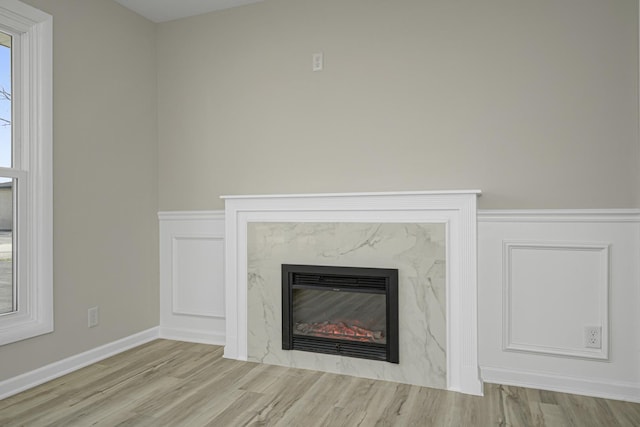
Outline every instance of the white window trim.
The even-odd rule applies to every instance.
[[[16,169],[0,170],[0,175],[4,172],[21,175],[18,185],[18,228],[17,263],[19,306],[16,312],[0,316],[0,346],[53,331],[53,271],[52,168],[52,16],[16,0],[0,0],[0,25],[4,31],[10,32],[18,42],[19,54],[14,57],[16,62],[14,80],[20,103],[14,106],[16,117],[14,131],[20,142],[16,145],[18,162]]]

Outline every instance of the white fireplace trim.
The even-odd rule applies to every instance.
[[[444,223],[447,231],[446,249],[447,253],[447,389],[482,396],[482,383],[479,377],[477,327],[477,216],[476,200],[480,193],[479,189],[459,191],[443,191],[276,195],[252,196],[223,196],[225,203],[225,240],[226,248],[225,273],[226,341],[224,357],[247,361],[247,224],[251,222],[369,222]]]

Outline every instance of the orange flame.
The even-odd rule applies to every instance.
[[[314,323],[300,323],[296,324],[296,330],[306,335],[329,338],[348,339],[346,340],[365,342],[384,342],[384,335],[383,331],[373,331],[354,325],[348,325],[343,322],[334,323],[324,322],[318,322]]]

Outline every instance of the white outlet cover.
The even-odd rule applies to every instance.
[[[600,349],[602,346],[602,328],[599,326],[587,326],[584,331],[585,341],[585,348],[591,348]]]
[[[322,71],[323,69],[323,53],[314,53],[312,57],[312,70],[315,71]]]
[[[95,327],[98,325],[99,321],[99,311],[98,307],[93,307],[89,309],[88,310],[88,327],[90,328]]]

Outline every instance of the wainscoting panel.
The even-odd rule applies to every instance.
[[[216,287],[211,285],[217,283],[223,283],[224,277],[224,266],[214,260],[224,260],[224,241],[222,237],[200,235],[196,236],[186,236],[174,235],[172,241],[172,312],[175,314],[224,318],[224,297]]]
[[[487,382],[514,385],[640,402],[640,312],[637,308],[640,300],[640,210],[591,210],[557,211],[536,210],[532,211],[478,211],[478,261],[479,355],[482,379]],[[587,347],[585,332],[586,327],[596,327],[601,329],[601,348]]]
[[[609,244],[603,243],[529,241],[525,242],[503,241],[503,345],[506,350],[523,351],[569,356],[606,359],[608,355],[608,301],[609,265]],[[585,326],[600,328],[601,335],[599,348],[585,347]],[[573,307],[570,312],[566,307]]]
[[[160,336],[168,339],[215,344],[225,344],[224,295],[224,212],[160,212],[159,216],[160,226]]]
[[[563,211],[533,210],[529,211],[478,211],[478,358],[483,381],[640,402],[640,252],[640,210],[581,210]],[[180,340],[221,344],[225,343],[225,319],[220,317],[225,285],[218,275],[223,270],[224,258],[219,246],[224,238],[224,214],[220,212],[160,212],[161,299],[160,336]],[[599,350],[584,347],[584,326],[601,326],[603,344]],[[204,301],[195,300],[200,295]]]

